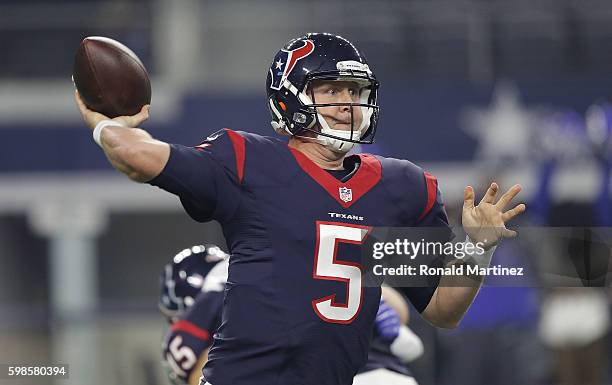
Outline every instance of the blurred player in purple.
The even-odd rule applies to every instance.
[[[380,299],[380,288],[363,286],[360,247],[374,226],[405,227],[410,226],[449,227],[436,179],[411,162],[366,154],[347,155],[356,143],[371,144],[377,127],[379,111],[377,100],[379,84],[361,52],[348,40],[331,34],[310,33],[290,41],[276,54],[268,71],[266,87],[274,131],[290,137],[288,141],[227,129],[216,132],[195,148],[158,141],[138,127],[149,115],[148,105],[137,115],[112,119],[88,109],[76,94],[76,99],[84,119],[113,166],[134,180],[157,186],[178,196],[188,214],[197,221],[217,220],[221,224],[231,256],[222,320],[204,370],[204,379],[212,385],[303,384],[348,385],[367,359],[370,337]],[[517,184],[498,198],[498,186],[493,182],[479,205],[475,204],[473,187],[466,187],[464,197],[463,226],[473,242],[484,242],[488,251],[479,257],[478,265],[488,266],[494,246],[500,239],[517,235],[504,224],[525,210],[522,204],[507,211],[507,207],[521,189]],[[425,319],[439,327],[456,327],[477,294],[479,286],[459,287],[445,275],[426,287],[408,287],[403,292]],[[496,229],[491,235],[479,232],[481,228]]]
[[[173,385],[199,385],[202,368],[206,361],[214,332],[220,324],[223,300],[223,292],[226,282],[229,256],[214,245],[208,244],[195,246],[183,250],[173,257],[172,261],[165,266],[160,278],[160,298],[159,307],[171,325],[162,344],[164,366]],[[417,384],[405,363],[417,358],[423,353],[423,345],[420,339],[405,325],[408,320],[408,306],[400,294],[389,287],[384,287],[375,323],[374,336],[366,365],[360,371],[354,380],[354,385],[366,384],[371,385],[383,384],[388,385],[413,385]]]

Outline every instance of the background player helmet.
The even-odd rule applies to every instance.
[[[377,93],[379,84],[361,52],[349,40],[336,35],[325,33],[309,33],[287,43],[276,55],[270,67],[266,84],[269,106],[272,116],[272,126],[278,134],[303,136],[308,132],[312,132],[316,141],[336,151],[347,152],[357,143],[369,144],[373,142],[379,114],[379,108],[377,104]],[[339,80],[356,82],[361,86],[360,103],[333,103],[317,104],[312,94],[308,92],[308,85],[315,80]],[[351,131],[332,129],[318,112],[316,107],[339,106],[346,105],[361,108],[363,118],[359,127],[355,127],[353,116],[351,116]]]
[[[162,313],[168,318],[169,322],[175,322],[176,318],[182,315],[194,302],[197,295],[203,291],[204,281],[205,277],[216,264],[228,256],[218,246],[211,244],[205,245],[197,245],[183,250],[174,256],[171,262],[166,265],[160,276],[160,291],[159,307]]]

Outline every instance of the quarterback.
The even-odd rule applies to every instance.
[[[398,227],[417,226],[449,227],[436,179],[411,162],[367,154],[347,155],[356,143],[371,144],[378,124],[378,81],[361,52],[344,37],[322,33],[310,33],[288,42],[275,56],[268,71],[266,88],[274,131],[289,137],[289,141],[226,129],[217,132],[195,147],[160,142],[139,127],[150,115],[147,105],[136,115],[111,119],[87,108],[76,94],[81,114],[113,166],[134,181],[148,183],[178,196],[186,212],[196,221],[217,220],[221,225],[230,250],[229,275],[225,290],[222,319],[204,369],[204,380],[213,385],[300,385],[348,385],[366,361],[382,290],[363,284],[359,249],[374,226]],[[473,187],[465,187],[462,222],[472,242],[484,242],[487,252],[475,262],[488,266],[493,248],[503,238],[517,235],[504,224],[525,210],[524,204],[506,209],[521,188],[517,184],[498,198],[498,185],[493,183],[477,206]],[[427,287],[402,288],[402,292],[428,322],[440,327],[451,328],[458,324],[478,292],[478,285],[444,284],[449,277],[441,277]],[[477,229],[496,229],[485,235]]]

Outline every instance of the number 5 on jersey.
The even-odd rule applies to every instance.
[[[362,244],[370,231],[371,227],[342,223],[317,221],[317,242],[315,254],[313,279],[340,281],[346,283],[346,303],[336,303],[334,294],[321,298],[312,301],[313,309],[320,318],[326,322],[346,324],[351,323],[359,313],[362,301],[362,269],[359,263],[336,260],[338,243]]]

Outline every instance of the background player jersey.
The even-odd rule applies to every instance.
[[[212,335],[221,322],[221,311],[223,304],[223,292],[214,291],[200,293],[194,303],[180,320],[172,325],[165,337],[162,346],[164,364],[168,366],[169,375],[172,380],[179,379],[186,384],[190,375],[195,367],[202,352],[212,344]]]
[[[353,377],[366,361],[373,324],[380,297],[380,288],[361,286],[360,247],[372,226],[448,226],[435,179],[410,162],[364,154],[347,157],[346,162],[360,161],[359,169],[345,182],[340,182],[301,153],[280,140],[223,129],[195,148],[172,144],[168,163],[160,175],[149,182],[179,196],[188,214],[197,221],[217,220],[221,223],[231,256],[222,320],[204,371],[206,380],[215,385],[266,384],[351,384]],[[405,294],[420,312],[426,307],[436,287],[420,287],[406,289]]]

